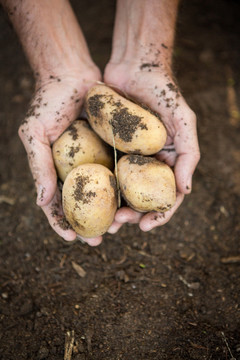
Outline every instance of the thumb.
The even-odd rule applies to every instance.
[[[192,176],[197,165],[200,159],[200,153],[197,136],[196,121],[196,116],[190,109],[187,114],[179,121],[178,120],[177,131],[174,137],[174,143],[177,155],[177,158],[174,170],[178,189],[181,193],[186,194],[191,193],[192,181]]]

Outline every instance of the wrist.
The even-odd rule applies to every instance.
[[[51,63],[46,63],[43,58],[43,62],[39,58],[39,62],[32,67],[33,73],[36,83],[42,84],[41,83],[45,84],[49,82],[60,82],[64,79],[69,79],[77,81],[81,81],[86,78],[86,79],[91,78],[89,79],[95,78],[99,80],[101,79],[101,74],[99,69],[89,58],[88,62],[81,59],[72,59],[64,56],[64,54],[60,55],[55,53],[52,59]],[[61,57],[61,62],[57,60]]]
[[[69,84],[76,89],[81,89],[81,92],[85,90],[86,91],[97,81],[102,81],[101,73],[98,67],[94,63],[93,65],[89,64],[82,64],[77,68],[72,67],[64,68],[65,67],[55,68],[52,72],[49,68],[49,71],[44,70],[40,72],[34,72],[35,80],[35,86],[36,90],[47,86],[53,84],[60,86],[67,84]]]
[[[161,65],[165,67],[171,66],[172,52],[174,43],[175,27],[178,5],[178,0],[118,0],[114,32],[112,56],[110,62],[114,64],[127,63],[133,63],[138,64],[141,70],[147,67],[157,68]]]
[[[16,6],[16,0],[2,0],[12,23],[18,35],[34,73],[35,77],[46,80],[51,77],[56,77],[60,74],[70,73],[69,72],[78,73],[78,69],[94,68],[94,64],[89,53],[88,48],[81,30],[74,14],[68,0],[25,0],[21,2]]]

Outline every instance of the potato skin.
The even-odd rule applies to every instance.
[[[66,218],[76,232],[80,235],[87,238],[96,237],[105,233],[113,222],[116,210],[117,210],[117,189],[115,177],[111,171],[102,165],[98,164],[82,164],[69,173],[64,183],[62,192],[63,210]]]
[[[99,163],[113,170],[113,153],[108,145],[104,143],[100,137],[92,130],[86,120],[77,120],[54,142],[52,150],[55,165],[58,175],[63,182],[65,181],[66,177],[71,170],[79,165],[86,163]]]
[[[175,178],[173,172],[169,166],[159,161],[154,158],[137,155],[124,155],[118,162],[117,169],[118,167],[118,177],[121,193],[131,208],[140,212],[147,212],[151,211],[164,212],[170,209],[174,204],[176,200],[176,189]]]
[[[90,124],[94,130],[104,141],[113,146],[113,134],[114,136],[116,148],[122,152],[147,155],[155,154],[164,146],[167,136],[166,130],[160,119],[152,113],[146,110],[140,106],[123,97],[109,87],[99,84],[91,88],[87,94],[85,102],[85,107],[88,115],[88,119]]]

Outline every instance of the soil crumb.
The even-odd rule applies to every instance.
[[[80,148],[80,146],[75,146],[77,147],[71,146],[69,152],[68,151],[68,156],[73,158],[75,155],[75,154],[79,152]]]
[[[100,115],[100,110],[104,107],[105,103],[100,100],[103,96],[104,95],[96,94],[88,99],[88,110],[91,115],[95,117],[99,117]]]
[[[140,106],[145,110],[149,112],[151,114],[158,118],[158,120],[160,120],[162,124],[162,119],[159,113],[158,113],[147,106],[146,104],[140,103],[139,106]]]
[[[59,203],[55,202],[57,203],[53,203],[51,210],[51,215],[52,217],[56,217],[56,223],[61,229],[65,230],[72,229],[71,225],[70,225],[65,217],[60,214],[60,208]]]
[[[71,225],[68,222],[65,217],[62,217],[58,219],[57,222],[57,223],[62,230],[67,230],[72,229]]]
[[[148,130],[147,126],[146,125],[141,123],[142,117],[136,115],[132,115],[128,110],[127,108],[123,108],[121,109],[113,112],[113,116],[111,122],[110,122],[112,126],[114,136],[118,135],[120,139],[121,139],[126,142],[131,142],[134,134],[138,127],[142,129]]]
[[[147,157],[139,155],[130,155],[126,158],[128,158],[129,164],[136,164],[140,166],[150,163],[154,163],[158,161],[155,158]]]
[[[176,93],[177,97],[179,96],[179,90],[177,86],[172,83],[168,83],[167,86],[168,87],[170,91],[172,91]]]
[[[154,68],[159,67],[159,63],[155,63],[153,62],[151,63],[145,63],[141,64],[140,69],[141,70],[143,70],[145,68]]]
[[[72,136],[72,140],[74,140],[74,141],[78,139],[78,136],[77,129],[74,125],[73,123],[68,129],[70,136]]]
[[[91,198],[96,196],[96,192],[88,191],[89,192],[84,191],[85,185],[90,181],[88,176],[83,176],[79,175],[76,179],[76,188],[74,192],[74,198],[76,201],[80,201],[84,204],[88,204],[91,202]]]

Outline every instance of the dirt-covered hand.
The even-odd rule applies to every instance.
[[[167,130],[168,137],[164,147],[156,156],[157,159],[164,161],[169,165],[174,168],[177,188],[177,199],[173,208],[165,213],[160,213],[152,212],[143,215],[125,207],[119,209],[115,217],[115,221],[108,232],[115,233],[124,222],[135,223],[139,223],[140,228],[144,231],[148,231],[157,226],[162,225],[168,222],[183,200],[185,194],[190,194],[192,186],[192,176],[200,157],[196,127],[196,117],[185,101],[169,72],[160,69],[152,63],[147,63],[135,68],[127,68],[128,65],[119,65],[109,64],[105,72],[105,82],[118,88],[139,102],[145,104],[150,108],[159,114]],[[127,80],[124,74],[128,74]]]
[[[19,129],[19,135],[26,149],[30,166],[36,187],[37,191],[37,203],[43,210],[47,217],[52,228],[62,237],[66,240],[70,241],[76,239],[76,234],[69,226],[65,219],[62,208],[60,192],[57,185],[57,177],[53,161],[52,154],[51,145],[74,120],[79,116],[85,93],[101,76],[97,74],[88,75],[85,73],[66,77],[50,76],[49,81],[42,84],[38,87],[32,100],[28,111],[24,120]],[[83,239],[91,245],[98,245],[101,241],[101,237],[92,239]]]

